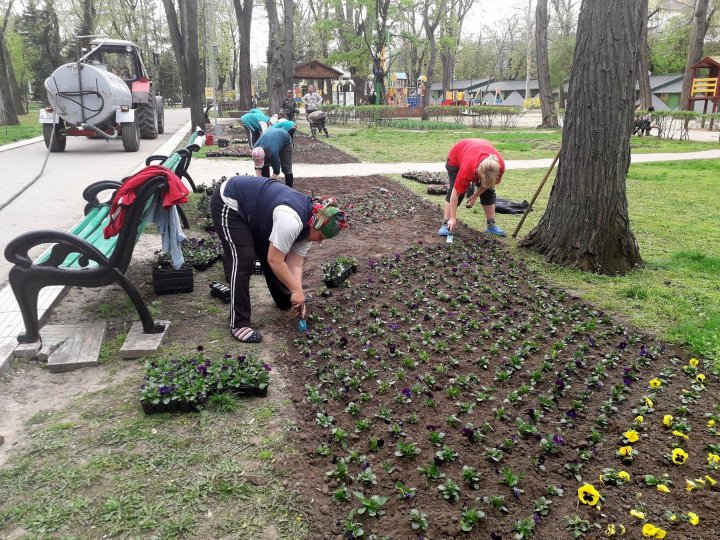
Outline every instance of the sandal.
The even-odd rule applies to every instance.
[[[232,329],[231,334],[239,341],[243,343],[258,343],[262,342],[263,336],[258,332],[249,327],[244,327],[237,329]]]

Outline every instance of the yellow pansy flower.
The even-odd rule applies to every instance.
[[[715,426],[716,425],[716,421],[713,419],[709,419],[707,423],[707,427],[711,428]]]
[[[697,484],[693,481],[686,479],[686,491],[691,492],[692,492],[698,488]]]
[[[637,442],[639,440],[639,436],[636,430],[629,430],[624,433],[624,436],[627,441],[631,443]]]
[[[673,421],[674,420],[672,415],[671,415],[668,414],[663,417],[663,423],[666,427],[670,427],[672,425]]]
[[[606,536],[611,537],[609,536],[614,536],[616,533],[616,529],[615,525],[611,523],[612,524],[608,524],[605,532]]]
[[[631,478],[629,473],[625,471],[620,471],[617,473],[617,477],[622,479],[622,480],[626,482],[630,480],[630,478]]]
[[[645,405],[650,408],[654,408],[654,404],[652,400],[648,397],[645,397],[644,400]]]
[[[706,378],[704,374],[701,373],[696,376],[696,381],[700,383],[704,383],[705,378]]]
[[[704,476],[705,480],[711,487],[715,485],[717,482],[716,480],[711,477],[707,475]]]
[[[585,484],[578,489],[578,498],[582,504],[586,504],[591,506],[595,506],[599,502],[600,498],[600,493],[595,489],[593,485],[589,484]]]
[[[618,453],[622,456],[632,456],[632,447],[628,446],[624,446],[619,448]]]
[[[660,528],[656,528],[655,535],[654,537],[658,539],[662,539],[666,537],[666,531]]]
[[[676,465],[680,465],[686,462],[688,455],[685,451],[680,448],[675,448],[672,452],[672,460]]]
[[[688,512],[687,515],[688,522],[693,526],[698,525],[699,521],[699,519],[698,515],[692,512]]]
[[[689,436],[677,430],[675,430],[671,433],[677,437],[681,437],[685,439],[685,440],[689,440]]]
[[[662,386],[662,382],[658,379],[653,379],[649,381],[649,386],[654,389],[660,388]]]
[[[634,509],[630,511],[630,515],[641,520],[644,520],[645,518],[645,513]]]
[[[691,358],[688,363],[689,363],[690,366],[695,367],[699,364],[699,360],[695,358]]]
[[[716,464],[720,463],[720,455],[712,453],[708,453],[708,464],[714,463]]]
[[[662,484],[658,484],[657,487],[657,491],[665,493],[669,493],[670,491],[670,489],[666,486]]]
[[[656,531],[657,531],[657,527],[649,523],[648,523],[643,526],[642,531],[643,536],[648,537],[655,537]]]
[[[644,417],[641,415],[639,415],[635,417],[634,421],[638,424],[642,424],[644,420]]]

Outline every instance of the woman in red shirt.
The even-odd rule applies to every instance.
[[[496,149],[486,140],[477,138],[461,140],[453,146],[449,153],[446,165],[449,178],[449,186],[444,213],[444,221],[438,232],[442,236],[446,236],[452,232],[457,221],[457,208],[462,201],[471,184],[477,186],[475,193],[468,198],[466,207],[471,208],[479,197],[487,220],[487,232],[504,238],[505,232],[495,224],[495,206],[496,196],[494,186],[500,182],[505,170],[504,160]]]

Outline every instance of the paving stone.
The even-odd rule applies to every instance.
[[[47,325],[42,329],[43,341],[43,348],[39,354],[46,357],[48,370],[52,372],[70,371],[87,367],[94,367],[99,365],[98,359],[106,328],[106,322],[98,322],[73,325]]]
[[[41,349],[41,340],[33,343],[26,343],[18,344],[14,349],[14,356],[18,358],[24,358],[33,359],[37,358],[39,353]]]
[[[120,358],[131,359],[138,358],[152,354],[156,351],[162,343],[167,333],[171,321],[155,321],[165,326],[164,330],[160,333],[154,334],[144,334],[141,321],[134,321],[119,352]]]

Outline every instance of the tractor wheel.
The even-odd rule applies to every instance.
[[[56,124],[43,124],[43,134],[46,147],[52,152],[63,152],[66,147],[67,136],[61,132],[64,127],[64,123],[62,121]],[[53,133],[53,127],[55,128]]]
[[[158,132],[158,120],[156,114],[156,104],[154,95],[151,94],[149,103],[145,104],[139,104],[135,112],[136,116],[136,120],[139,126],[141,138],[146,139],[153,139],[157,138]]]
[[[133,122],[127,122],[121,123],[121,132],[123,145],[125,152],[135,152],[139,150],[140,142],[140,132],[137,120]]]
[[[155,96],[156,107],[157,121],[157,126],[158,126],[157,130],[158,134],[162,134],[165,132],[164,125],[164,108],[163,101],[161,96]]]

